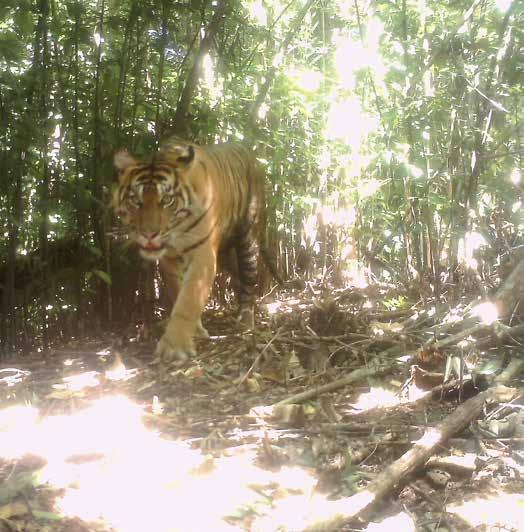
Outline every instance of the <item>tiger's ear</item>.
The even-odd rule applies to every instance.
[[[121,149],[114,153],[114,165],[116,169],[120,172],[124,171],[131,166],[135,165],[137,162],[129,153],[126,149]]]
[[[182,169],[186,168],[193,162],[195,155],[195,149],[191,144],[181,143],[167,143],[160,147],[159,154],[164,160],[174,167]]]

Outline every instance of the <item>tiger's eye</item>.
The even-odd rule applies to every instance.
[[[132,206],[136,208],[140,208],[142,206],[142,202],[137,194],[133,193],[129,193],[127,199]]]
[[[164,195],[159,202],[161,207],[167,207],[172,206],[175,200],[174,196],[166,196]]]

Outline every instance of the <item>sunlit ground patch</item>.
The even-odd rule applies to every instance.
[[[415,532],[416,527],[411,516],[401,511],[400,513],[385,519],[377,523],[370,523],[366,529],[366,532],[389,532],[394,531],[411,532]]]
[[[360,411],[365,411],[377,408],[394,406],[400,404],[400,399],[396,393],[382,388],[372,388],[369,392],[361,393],[356,403],[353,404],[353,407]]]
[[[409,404],[421,399],[432,392],[417,387],[414,382],[401,393],[381,387],[372,387],[366,392],[361,393],[357,398],[350,406],[350,411],[354,413],[355,411],[363,413],[371,411],[375,409],[388,408]]]
[[[268,471],[259,466],[258,446],[242,446],[228,450],[228,456],[213,458],[205,455],[181,441],[170,441],[145,428],[142,422],[142,408],[123,396],[111,396],[93,402],[90,406],[67,415],[40,417],[36,408],[13,407],[0,411],[1,436],[0,440],[0,457],[13,459],[29,455],[42,457],[47,463],[38,473],[38,485],[57,489],[53,512],[64,517],[77,517],[98,527],[129,532],[185,530],[227,530],[254,525],[259,520],[284,526],[302,519],[317,482],[308,469],[285,465],[277,471]]]
[[[487,526],[502,530],[524,530],[524,495],[520,494],[514,494],[502,493],[496,497],[482,498],[476,498],[461,504],[451,505],[447,506],[447,511],[455,514],[464,520],[471,527]]]

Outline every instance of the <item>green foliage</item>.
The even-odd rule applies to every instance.
[[[85,267],[79,293],[96,277],[116,295],[117,288],[107,264],[118,266],[118,252],[111,258],[107,236],[113,229],[108,206],[113,177],[112,152],[124,146],[139,155],[150,154],[162,136],[176,128],[175,115],[194,65],[202,66],[188,109],[189,137],[199,142],[243,140],[254,146],[267,171],[270,232],[290,275],[294,275],[294,259],[300,247],[310,246],[318,268],[345,266],[350,261],[349,242],[360,259],[372,256],[392,265],[402,278],[419,276],[434,284],[435,264],[452,270],[460,262],[459,241],[473,231],[490,236],[499,255],[520,242],[522,229],[516,204],[522,191],[515,184],[522,157],[522,70],[520,58],[522,15],[515,1],[507,12],[501,12],[494,2],[478,3],[470,13],[471,2],[442,3],[435,0],[365,3],[343,1],[282,3],[278,0],[229,2],[206,55],[198,57],[202,37],[222,2],[176,2],[166,11],[161,1],[115,0],[108,3],[58,0],[53,3],[5,0],[0,6],[0,99],[2,169],[7,177],[1,184],[0,224],[4,235],[12,226],[21,207],[18,240],[18,254],[34,252],[46,237],[51,242],[70,236],[99,251],[96,267]],[[21,196],[15,185],[21,179]],[[48,223],[50,215],[61,222]]]
[[[21,37],[24,38],[30,37],[34,28],[34,21],[33,16],[30,9],[30,6],[26,5],[20,4],[18,10],[14,14],[13,19],[17,34]]]
[[[5,30],[0,32],[0,61],[3,61],[8,64],[19,62],[24,58],[24,50],[23,45],[14,31]]]
[[[105,284],[110,285],[112,284],[111,277],[107,272],[101,270],[95,269],[90,272],[87,273],[87,278],[88,280],[92,274],[102,280]]]

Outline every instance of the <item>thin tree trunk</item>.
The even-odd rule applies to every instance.
[[[189,132],[189,116],[190,106],[195,93],[197,86],[202,74],[202,65],[204,57],[210,51],[213,40],[221,25],[226,15],[226,11],[229,7],[229,0],[223,0],[217,5],[215,13],[206,29],[204,37],[201,42],[200,47],[193,64],[189,72],[177,106],[174,118],[174,123],[172,129],[174,134],[186,137]]]
[[[48,328],[49,324],[47,307],[50,302],[49,284],[48,245],[48,234],[49,230],[48,211],[50,180],[50,170],[48,157],[49,149],[49,110],[48,97],[51,89],[48,76],[49,62],[48,25],[49,7],[48,0],[39,0],[39,18],[37,28],[40,38],[40,57],[41,61],[40,67],[40,111],[42,132],[40,142],[41,180],[39,193],[40,211],[39,239],[40,257],[43,265],[42,270],[42,283],[43,289],[41,297],[42,329],[42,343],[45,348],[48,344]]]
[[[73,100],[73,114],[72,119],[73,129],[72,134],[74,154],[74,176],[75,188],[73,200],[75,209],[76,223],[76,229],[79,245],[79,249],[83,249],[82,243],[87,231],[87,226],[85,210],[84,186],[81,179],[81,174],[80,125],[79,93],[80,87],[79,42],[81,7],[79,0],[77,0],[75,7],[74,55],[73,66],[74,85]],[[84,320],[86,319],[83,292],[84,275],[83,260],[79,260],[75,275],[75,285],[74,289],[76,301],[76,309],[77,319],[74,320],[73,327],[75,336],[83,333]]]
[[[12,216],[8,233],[7,258],[5,276],[3,280],[3,295],[2,299],[3,315],[2,338],[2,350],[5,355],[9,350],[18,348],[15,314],[16,304],[15,276],[16,270],[16,255],[19,237],[19,229],[22,219],[23,208],[22,197],[22,184],[23,158],[22,153],[18,152],[16,159],[20,162],[15,167],[16,177],[11,206],[11,216]]]
[[[489,99],[495,85],[495,88],[500,81],[511,45],[512,39],[512,26],[510,23],[512,19],[513,6],[507,11],[503,21],[500,33],[501,45],[498,54],[494,57],[490,67],[490,72],[487,80],[485,89],[481,92],[487,97],[485,98],[477,93],[477,107],[476,114],[477,118],[475,130],[475,142],[473,151],[471,155],[471,172],[469,178],[466,194],[466,207],[467,211],[472,210],[476,211],[477,207],[477,199],[478,181],[483,169],[484,161],[483,156],[488,135],[492,124],[493,106]],[[464,219],[469,220],[469,215]]]
[[[402,179],[402,186],[405,206],[404,219],[404,237],[406,248],[406,267],[408,279],[412,279],[415,272],[420,273],[420,265],[418,240],[414,229],[417,225],[418,213],[416,202],[413,198],[411,183],[409,176]],[[406,0],[402,0],[402,37],[403,59],[404,65],[406,72],[410,72],[410,63],[408,51],[408,17],[406,9]],[[404,120],[404,131],[408,146],[413,146],[413,140],[410,121]],[[405,94],[409,95],[412,87],[409,76],[406,76],[405,81],[406,85]],[[404,98],[405,109],[408,103],[408,95]],[[412,161],[412,154],[410,149],[409,158]]]
[[[102,189],[100,179],[99,167],[101,158],[101,117],[102,111],[100,103],[101,101],[101,81],[102,59],[102,51],[105,8],[105,0],[101,0],[99,17],[97,27],[98,42],[96,42],[94,88],[92,114],[93,126],[92,169],[93,195],[95,199],[93,206],[92,220],[96,241],[102,251],[104,245],[103,230],[100,223],[100,206],[95,201],[101,202],[102,196]]]
[[[280,66],[277,61],[273,61],[272,66],[264,76],[265,80],[249,110],[247,126],[251,130],[255,129],[258,118],[258,113],[268,94]],[[285,38],[280,49],[280,53],[283,59],[288,51],[288,50],[306,15],[311,7],[318,0],[308,0],[292,22],[290,26],[290,29]]]
[[[128,74],[128,58],[132,33],[138,14],[138,8],[135,0],[131,4],[131,5],[125,31],[120,60],[120,68],[118,88],[118,92],[116,100],[114,115],[114,127],[116,143],[116,148],[120,147],[121,135],[121,129],[125,97],[127,76]]]
[[[101,90],[102,56],[102,51],[104,36],[105,12],[105,0],[101,0],[97,29],[98,39],[95,57],[95,80],[92,118],[93,116],[93,152],[92,165],[93,193],[95,201],[92,207],[92,220],[96,241],[102,252],[103,262],[106,272],[110,277],[110,258],[109,241],[107,237],[107,217],[102,211],[101,207],[104,203],[103,194],[103,176],[99,173],[99,168],[102,157],[102,110],[101,101],[102,97]],[[111,286],[106,283],[103,286],[105,294],[104,306],[106,310],[106,321],[111,324],[113,317]],[[100,290],[100,297],[102,297],[102,290]]]
[[[168,41],[168,24],[169,0],[162,0],[162,22],[161,45],[159,62],[158,73],[156,97],[155,129],[155,139],[157,144],[162,134],[161,118],[162,100],[162,89],[164,80],[165,54]]]
[[[131,123],[130,130],[132,138],[136,140],[131,147],[131,149],[137,148],[135,143],[137,138],[135,134],[138,110],[141,95],[140,91],[143,85],[142,77],[143,66],[145,62],[145,56],[147,53],[147,47],[145,44],[141,49],[141,37],[143,34],[144,25],[139,17],[137,17],[136,24],[136,41],[134,49],[135,65],[134,72],[133,103],[131,111]]]

